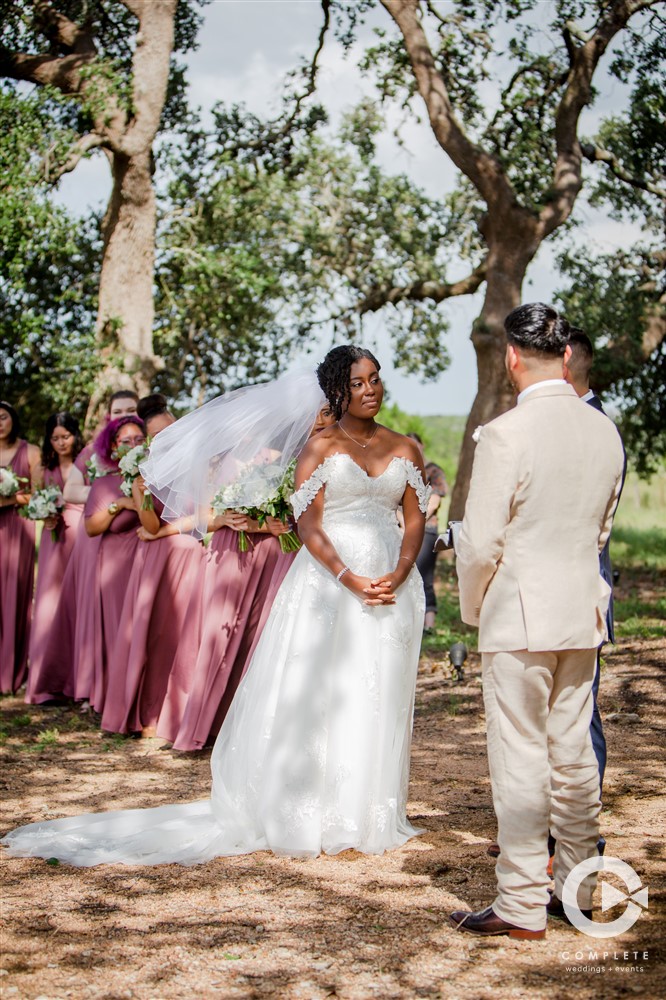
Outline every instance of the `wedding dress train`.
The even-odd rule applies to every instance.
[[[10,832],[2,842],[13,856],[55,857],[72,865],[198,863],[217,857],[267,850],[290,856],[312,856],[352,849],[375,854],[401,845],[417,832],[406,818],[413,703],[424,610],[423,582],[415,567],[396,593],[396,604],[383,607],[363,605],[302,547],[283,582],[250,665],[219,734],[212,755],[212,792],[206,801],[78,816],[31,824]],[[428,494],[418,469],[406,459],[395,456],[381,475],[371,478],[347,453],[328,456],[292,498],[297,518],[325,487],[323,527],[343,560],[355,572],[374,578],[396,567],[402,540],[395,513],[408,484],[415,490],[424,512]]]

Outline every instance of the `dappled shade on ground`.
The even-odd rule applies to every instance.
[[[416,704],[409,816],[427,831],[400,850],[375,858],[351,852],[304,862],[264,854],[215,860],[203,866],[111,867],[78,870],[37,860],[5,860],[3,994],[29,998],[222,998],[417,997],[481,1000],[509,997],[559,998],[573,991],[581,998],[659,995],[665,931],[658,915],[664,899],[663,787],[666,646],[658,619],[659,581],[654,574],[625,569],[618,588],[619,620],[635,611],[632,602],[647,606],[645,630],[607,651],[601,685],[609,754],[602,828],[608,842],[607,852],[632,864],[650,889],[650,911],[623,937],[599,942],[552,921],[545,942],[480,939],[457,933],[447,924],[448,913],[459,906],[479,908],[493,901],[495,864],[485,851],[496,835],[486,760],[478,657],[471,655],[462,684],[452,681],[447,653],[451,635],[474,639],[466,630],[455,632],[446,600],[442,602],[437,634],[424,645]],[[23,822],[85,811],[155,805],[207,796],[210,755],[180,755],[150,742],[100,734],[94,719],[69,706],[27,707],[17,698],[3,699],[3,831]],[[574,961],[580,951],[619,954],[620,960]],[[449,565],[441,561],[440,595],[454,592]],[[568,971],[567,967],[604,964],[606,973]],[[623,953],[648,950],[649,959],[623,961]],[[626,971],[639,963],[644,973]]]

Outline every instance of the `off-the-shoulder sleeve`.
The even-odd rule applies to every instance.
[[[295,517],[297,521],[303,513],[308,507],[325,484],[326,478],[323,465],[320,465],[290,498],[290,502],[292,506]]]
[[[417,497],[419,508],[423,514],[426,514],[428,501],[432,492],[431,487],[424,482],[420,470],[409,459],[404,459],[407,476],[407,482],[414,490]]]

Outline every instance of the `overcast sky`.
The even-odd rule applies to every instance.
[[[207,111],[216,101],[244,103],[249,109],[265,117],[278,110],[282,82],[286,73],[314,51],[322,19],[319,0],[215,0],[205,8],[199,49],[188,58],[191,103]],[[472,321],[481,309],[482,291],[474,295],[450,300],[444,307],[451,323],[446,345],[452,360],[448,370],[435,382],[423,383],[415,376],[404,376],[394,370],[381,317],[370,316],[366,329],[371,346],[378,349],[390,398],[408,412],[423,414],[467,414],[476,392],[476,358],[469,337]],[[386,170],[406,173],[431,196],[440,197],[454,186],[455,170],[435,141],[428,126],[411,119],[402,130],[404,146],[399,146],[388,132],[378,144],[378,157]],[[372,37],[375,24],[390,28],[386,13],[379,8],[361,31],[356,49],[345,59],[338,43],[329,38],[323,54],[318,82],[318,98],[336,120],[342,112],[356,104],[364,94],[373,95],[372,82],[362,79],[356,68],[357,57]],[[105,159],[99,156],[83,162],[60,184],[59,199],[78,212],[105,204],[110,191],[110,179]],[[552,263],[552,250],[545,246],[531,266],[524,289],[524,299],[548,301],[559,284]],[[627,240],[627,230],[597,213],[577,209],[578,218],[587,215],[586,242],[608,252]],[[582,131],[592,132],[597,115],[619,97],[612,87],[599,107],[589,112]],[[464,264],[459,274],[452,272],[447,278],[457,278],[468,271]],[[391,112],[389,122],[397,123],[397,111]]]

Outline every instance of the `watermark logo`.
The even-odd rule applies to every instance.
[[[634,925],[648,905],[648,887],[642,887],[642,881],[634,869],[628,864],[617,858],[597,855],[578,864],[569,874],[563,886],[562,901],[565,912],[573,926],[586,935],[598,938],[610,938],[626,932]],[[578,891],[583,880],[590,875],[603,872],[611,872],[618,876],[627,888],[626,893],[605,880],[601,882],[601,911],[605,912],[623,901],[627,904],[622,914],[613,921],[601,923],[588,919],[581,911],[577,903]]]

